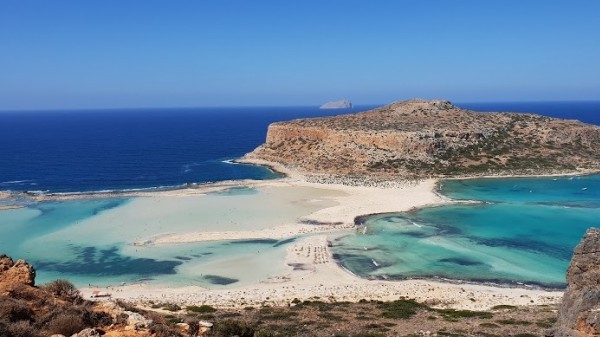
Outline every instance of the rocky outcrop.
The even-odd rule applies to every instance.
[[[546,336],[564,337],[600,336],[600,229],[590,228],[576,248],[567,273],[567,282],[568,286],[559,309],[558,319],[554,328]]]
[[[500,174],[526,174],[557,173],[582,169],[600,169],[600,127],[585,124],[578,121],[557,119],[533,114],[499,113],[480,113],[459,108],[444,100],[421,100],[415,99],[396,103],[366,112],[321,118],[305,119],[274,123],[269,126],[265,143],[246,156],[249,159],[258,159],[278,163],[306,174],[324,174],[349,177],[360,176],[386,180],[413,178]]]
[[[34,268],[29,264],[23,260],[19,260],[15,262],[9,257],[3,254],[0,257],[0,284],[21,284],[30,286],[34,286],[35,282],[35,277],[36,273]]]
[[[352,108],[352,103],[348,100],[339,100],[341,101],[336,101],[328,102],[320,106],[320,109],[345,109]]]

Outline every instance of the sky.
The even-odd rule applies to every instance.
[[[74,0],[0,1],[0,110],[143,107],[269,106],[318,105],[330,100],[349,99],[356,104],[382,104],[413,97],[449,99],[454,102],[576,100],[600,100],[600,1],[596,0],[405,0],[356,1],[352,0],[230,0],[208,1],[105,0],[101,1]]]

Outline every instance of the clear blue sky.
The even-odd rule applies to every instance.
[[[193,1],[115,0],[90,1],[78,0],[0,1],[0,110],[20,109],[120,107],[234,106],[243,105],[317,105],[329,100],[348,98],[356,104],[383,103],[411,97],[442,98],[459,101],[600,100],[600,1],[511,0],[367,1],[338,0],[254,1],[246,0]]]

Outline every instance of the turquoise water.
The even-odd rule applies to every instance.
[[[0,252],[32,262],[37,269],[39,284],[57,278],[67,278],[78,285],[110,285],[143,281],[160,284],[216,287],[257,283],[281,272],[287,244],[294,240],[253,240],[142,246],[134,246],[133,242],[172,232],[206,231],[268,227],[280,223],[285,223],[331,204],[315,205],[311,200],[324,196],[321,190],[278,188],[261,190],[235,187],[219,192],[195,197],[113,198],[31,203],[24,208],[0,211]],[[455,199],[484,201],[476,204],[457,204],[422,209],[411,212],[370,216],[365,220],[366,228],[333,241],[333,253],[343,266],[358,275],[369,278],[443,278],[483,282],[528,284],[549,287],[564,287],[564,275],[574,247],[589,226],[600,226],[600,174],[582,177],[454,180],[443,181],[440,192]]]
[[[412,278],[441,278],[482,282],[527,284],[561,288],[565,286],[565,273],[574,248],[588,227],[600,225],[600,174],[578,177],[495,179],[452,180],[444,181],[441,186],[441,193],[455,199],[485,201],[477,204],[459,204],[421,209],[413,212],[377,215],[368,218],[365,223],[367,229],[336,240],[333,248],[335,256],[344,267],[363,277],[397,279]]]
[[[190,204],[205,209],[210,206],[227,207],[234,212],[244,212],[245,208],[240,206],[236,209],[225,205],[247,202],[247,198],[269,197],[268,193],[263,193],[249,188],[232,188],[221,193],[187,198],[155,198],[149,199],[127,198],[92,199],[34,203],[23,208],[0,211],[0,251],[16,259],[22,258],[33,264],[38,272],[37,283],[44,283],[57,278],[66,278],[79,286],[96,285],[103,286],[142,282],[178,286],[197,285],[207,287],[216,287],[257,283],[280,271],[283,265],[286,245],[294,240],[248,240],[141,246],[132,245],[141,234],[151,236],[165,229],[175,231],[204,226],[211,223],[212,219],[203,222],[200,210],[192,212]],[[147,206],[139,202],[156,202],[162,204],[171,201],[166,207],[168,211],[154,224],[147,217]],[[181,208],[188,210],[189,216],[182,214]],[[210,208],[211,213],[219,210]],[[114,223],[121,220],[124,224]],[[261,220],[267,222],[269,218]]]

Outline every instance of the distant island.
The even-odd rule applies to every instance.
[[[328,102],[320,106],[320,109],[345,109],[352,108],[353,106],[351,101],[347,100],[342,100],[338,101],[334,101]]]
[[[497,175],[532,175],[600,169],[600,127],[573,120],[564,120],[532,114],[516,113],[482,113],[462,109],[445,100],[429,100],[413,99],[393,103],[383,107],[361,113],[320,118],[303,119],[274,123],[269,126],[266,142],[245,157],[279,164],[306,174],[327,174],[337,176],[389,180],[437,177]]]

